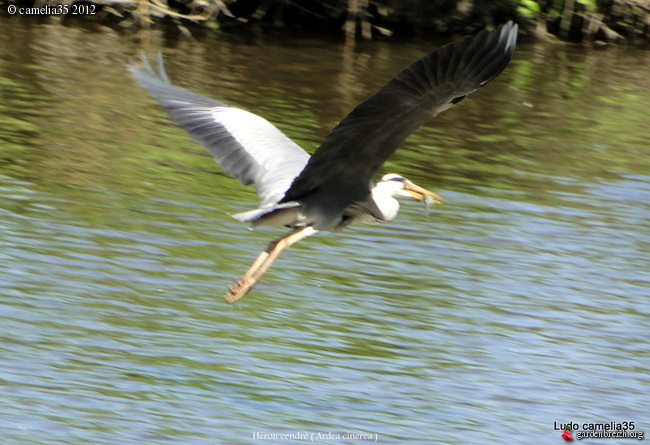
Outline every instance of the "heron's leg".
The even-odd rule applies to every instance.
[[[292,231],[287,235],[269,244],[266,250],[261,253],[243,277],[236,279],[234,284],[230,286],[229,290],[225,296],[226,300],[231,303],[236,301],[241,298],[254,286],[283,251],[295,243],[318,232],[312,226],[307,226]]]

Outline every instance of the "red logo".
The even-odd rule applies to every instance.
[[[574,439],[571,435],[571,431],[570,429],[566,429],[562,431],[562,438],[566,441],[573,441]]]

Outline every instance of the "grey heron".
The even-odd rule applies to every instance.
[[[372,180],[384,162],[409,135],[429,119],[452,106],[496,77],[507,66],[515,49],[518,25],[510,22],[491,30],[486,30],[439,48],[408,66],[379,91],[357,107],[332,130],[311,157],[301,148],[265,119],[254,114],[199,95],[172,84],[166,75],[160,55],[156,72],[143,55],[143,68],[132,65],[127,68],[139,84],[164,107],[171,118],[207,149],[225,171],[247,185],[254,184],[261,202],[259,208],[232,216],[253,225],[282,225],[292,228],[291,232],[270,244],[258,257],[243,277],[236,279],[225,296],[228,302],[237,301],[253,287],[281,253],[293,244],[320,231],[340,229],[354,222],[383,223],[395,218],[399,209],[397,198],[408,198],[438,203],[436,194],[414,184],[400,175],[388,174],[376,181]]]

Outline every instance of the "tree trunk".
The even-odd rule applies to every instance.
[[[369,0],[359,0],[360,13],[361,29],[361,35],[363,40],[372,40],[371,24],[369,20],[368,14],[368,10]]]
[[[569,34],[571,28],[572,20],[573,15],[575,6],[575,0],[565,0],[564,5],[563,16],[560,25],[560,38],[564,40],[568,40]]]
[[[353,44],[355,40],[356,32],[356,25],[359,12],[359,0],[348,0],[347,13],[346,23],[344,28],[345,32],[346,43]]]

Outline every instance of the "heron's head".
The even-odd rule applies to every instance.
[[[440,204],[441,197],[434,193],[421,187],[416,185],[407,179],[398,174],[390,173],[385,175],[378,181],[373,190],[377,188],[380,193],[396,198],[402,198],[413,199],[423,201],[427,204],[433,203]]]

